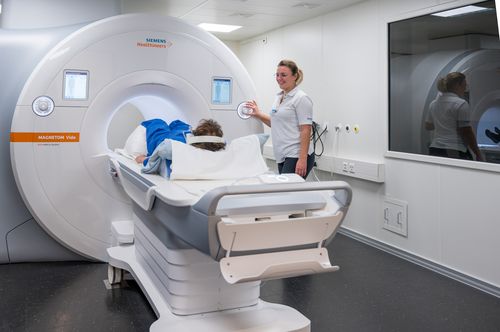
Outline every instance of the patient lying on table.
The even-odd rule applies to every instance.
[[[140,124],[146,128],[146,140],[148,155],[141,154],[135,157],[136,162],[144,164],[143,173],[157,173],[162,160],[167,160],[167,169],[170,169],[172,157],[172,141],[176,141],[190,144],[195,147],[206,150],[213,151],[218,151],[224,149],[226,144],[222,137],[223,133],[221,127],[216,121],[209,119],[207,120],[203,119],[194,130],[191,130],[189,125],[179,120],[174,121],[169,124],[160,119],[151,119]]]
[[[143,164],[142,172],[150,174],[160,173],[162,161],[166,160],[166,176],[173,178],[190,178],[194,175],[198,178],[236,178],[235,170],[227,172],[230,165],[237,166],[232,168],[243,170],[250,164],[254,164],[253,171],[268,171],[261,154],[263,145],[270,135],[260,134],[234,139],[231,145],[227,150],[221,126],[214,120],[208,119],[201,120],[196,128],[191,131],[189,125],[179,120],[175,120],[169,124],[160,119],[151,119],[143,122],[130,136],[125,146],[125,150],[139,163]],[[173,159],[177,161],[175,167],[171,164]]]

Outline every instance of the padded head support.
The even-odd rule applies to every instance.
[[[221,137],[215,136],[195,136],[191,134],[186,134],[186,143],[190,145],[197,143],[226,143],[225,139]]]

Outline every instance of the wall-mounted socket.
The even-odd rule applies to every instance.
[[[354,174],[355,172],[355,164],[354,162],[344,161],[342,163],[342,171],[343,173],[347,173]]]
[[[335,127],[335,131],[338,132],[340,132],[341,131],[343,127],[341,123],[338,123]]]
[[[383,228],[403,236],[406,237],[408,236],[408,203],[404,201],[398,200],[390,197],[386,197],[384,201],[383,209]]]
[[[339,157],[333,157],[333,171],[338,174],[363,179],[380,183],[384,182],[385,176],[384,164],[375,162],[362,160],[358,159],[351,159]],[[323,168],[324,163],[323,165],[321,161],[319,163]],[[330,159],[328,166],[332,165]],[[330,170],[329,168],[325,170]]]
[[[355,172],[355,163],[353,162],[349,162],[348,165],[348,172],[354,174]]]
[[[346,124],[344,128],[345,128],[345,132],[348,133],[350,133],[351,129],[351,126],[348,124]]]

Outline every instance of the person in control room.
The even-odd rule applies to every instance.
[[[294,61],[288,60],[281,60],[278,64],[276,74],[276,80],[281,90],[276,97],[270,114],[261,111],[255,100],[247,102],[245,106],[251,109],[250,115],[256,118],[271,128],[271,134],[273,145],[274,154],[278,167],[279,173],[295,173],[301,176],[305,179],[313,167],[315,159],[313,148],[310,142],[312,129],[313,103],[310,97],[302,90],[297,87],[303,80],[303,72]]]
[[[469,104],[464,98],[467,88],[467,83],[465,75],[459,72],[451,72],[446,77],[438,79],[437,86],[440,93],[437,97],[430,105],[429,111],[426,120],[425,129],[434,131],[434,136],[429,148],[429,155],[452,158],[474,160],[471,151],[474,153],[475,159],[479,161],[483,160],[482,154],[478,147],[475,134],[470,123],[470,111]]]

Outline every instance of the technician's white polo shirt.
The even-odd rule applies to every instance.
[[[272,107],[271,114],[271,132],[274,155],[277,163],[283,163],[286,157],[295,158],[299,158],[300,148],[300,125],[312,125],[313,105],[312,101],[305,93],[297,87],[286,94],[282,91],[278,93]],[[313,151],[313,147],[310,143],[308,153],[310,155]]]

